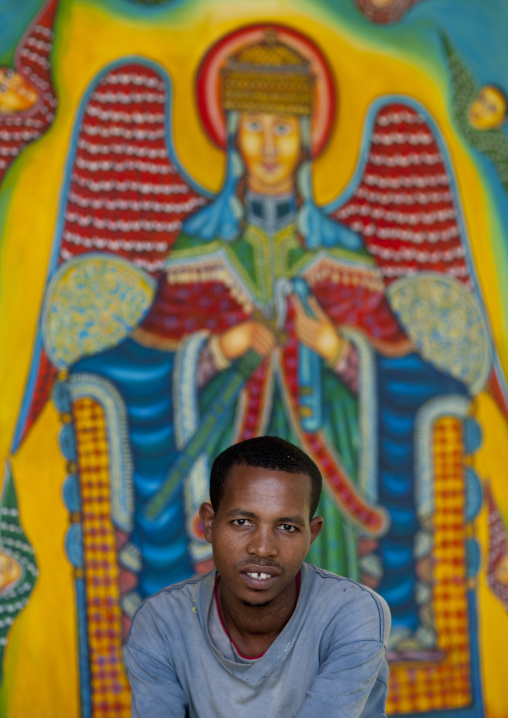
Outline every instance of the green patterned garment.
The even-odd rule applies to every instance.
[[[11,472],[10,464],[7,462],[2,494],[0,501],[0,666],[2,662],[10,628],[20,612],[27,605],[38,575],[38,571],[33,548],[26,536],[19,519],[18,503]]]

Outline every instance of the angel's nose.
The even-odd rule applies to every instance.
[[[272,156],[276,154],[276,147],[274,135],[272,127],[268,125],[263,128],[263,156]]]

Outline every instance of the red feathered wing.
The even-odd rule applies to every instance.
[[[51,77],[51,65],[50,60],[53,38],[53,28],[58,0],[49,0],[28,28],[17,48],[15,58],[15,68],[34,88],[39,96],[35,106],[23,111],[0,114],[0,183],[4,174],[17,155],[30,143],[37,139],[49,128],[53,121],[57,103],[56,97]]]
[[[333,212],[332,216],[361,235],[369,252],[375,257],[386,286],[398,278],[430,271],[451,275],[472,290],[474,286],[469,271],[452,179],[436,136],[427,118],[411,106],[400,102],[385,105],[378,112],[375,118],[363,175],[351,199]],[[493,369],[489,383],[489,388],[508,418],[508,410],[503,378]]]
[[[168,251],[180,230],[182,221],[206,201],[181,178],[169,154],[166,139],[166,117],[169,98],[165,81],[153,67],[135,63],[123,65],[107,73],[96,86],[85,108],[79,132],[67,203],[60,255],[61,261],[88,251],[105,251],[124,257],[156,276],[160,270]]]
[[[370,253],[375,257],[387,285],[399,277],[426,271],[437,271],[452,275],[467,285],[471,285],[458,219],[451,179],[435,136],[425,117],[409,106],[402,104],[389,104],[381,109],[376,116],[366,163],[363,175],[353,197],[334,213],[335,218],[361,234]]]
[[[184,219],[206,202],[183,178],[171,158],[167,143],[167,119],[169,103],[169,89],[161,73],[151,65],[132,61],[110,70],[95,84],[83,109],[75,137],[73,165],[69,179],[58,260],[59,264],[86,252],[107,252],[125,258],[157,278]],[[42,349],[37,359],[38,371],[31,395],[30,409],[17,434],[21,440],[35,420],[48,397],[56,372]]]

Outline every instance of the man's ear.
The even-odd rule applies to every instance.
[[[211,504],[206,502],[200,506],[199,513],[204,534],[205,538],[207,542],[212,543],[212,527],[213,521],[215,514],[214,510]]]
[[[317,516],[312,519],[310,523],[311,539],[311,545],[321,532],[324,524],[324,520],[321,516]]]

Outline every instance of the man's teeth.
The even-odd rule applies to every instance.
[[[247,575],[251,576],[253,578],[260,580],[265,580],[271,577],[270,574],[264,573],[252,573],[248,572]]]

